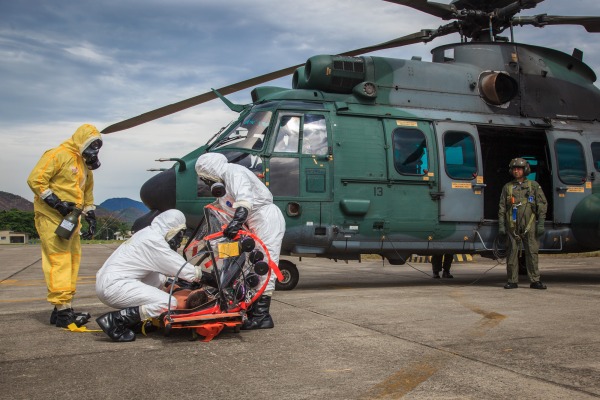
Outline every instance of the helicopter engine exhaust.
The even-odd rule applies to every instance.
[[[518,85],[516,81],[506,73],[500,72],[489,71],[481,74],[479,79],[480,85],[480,92],[485,101],[496,106],[504,104],[513,99],[518,93]]]

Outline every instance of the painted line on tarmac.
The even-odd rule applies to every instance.
[[[0,282],[0,286],[11,287],[24,287],[37,286],[46,287],[46,282],[42,279],[31,279],[27,280],[11,279],[6,279]],[[78,277],[77,282],[78,285],[84,285],[95,284],[95,276],[82,276]]]
[[[41,258],[37,259],[37,260],[21,269],[22,270],[17,271],[9,276],[5,278],[0,281],[0,284],[18,274],[21,272],[22,272],[31,266],[41,261]]]

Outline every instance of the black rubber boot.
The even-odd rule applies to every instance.
[[[141,321],[139,307],[130,307],[119,311],[116,311],[105,314],[96,319],[96,321],[101,328],[113,341],[120,342],[127,342],[134,341],[136,337],[135,333],[131,329]]]
[[[242,326],[241,330],[264,329],[269,329],[274,327],[274,323],[271,316],[270,317],[269,311],[271,300],[270,296],[262,295],[258,300],[253,306],[251,312],[248,319]]]
[[[84,325],[88,322],[88,318],[84,316],[79,315],[74,312],[72,308],[68,308],[63,310],[57,311],[54,317],[55,325],[61,328],[67,328],[71,323],[75,323],[78,328]],[[51,323],[53,319],[53,315],[51,315]]]
[[[76,319],[80,325],[77,326],[81,326],[88,322],[91,317],[91,314],[87,312],[75,312],[71,307],[70,311],[71,310],[75,313]],[[57,319],[57,315],[58,311],[56,307],[54,307],[50,317],[50,324],[52,325],[56,325]]]
[[[453,278],[453,274],[452,276],[448,270],[444,270],[442,274],[442,278]]]

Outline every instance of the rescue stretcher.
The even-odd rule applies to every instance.
[[[277,266],[273,261],[264,243],[254,234],[247,229],[241,230],[233,241],[223,237],[222,231],[231,218],[225,211],[213,205],[207,205],[204,210],[204,217],[184,249],[184,256],[189,263],[201,267],[203,276],[202,283],[212,283],[206,290],[211,294],[207,302],[193,309],[169,309],[153,322],[164,329],[164,334],[169,335],[173,329],[191,329],[194,340],[200,335],[206,343],[211,340],[227,327],[238,333],[247,318],[246,314],[254,302],[259,299],[265,290],[272,273],[281,281],[283,277]],[[171,296],[173,289],[175,285],[171,285]],[[173,281],[177,282],[177,276]]]

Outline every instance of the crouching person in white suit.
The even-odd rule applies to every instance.
[[[133,328],[143,320],[159,316],[169,308],[169,294],[162,290],[168,276],[176,276],[180,269],[179,278],[190,282],[198,279],[200,272],[192,265],[187,263],[177,250],[181,243],[186,228],[185,217],[181,211],[173,209],[161,213],[152,221],[151,225],[139,231],[114,251],[96,275],[96,292],[99,298],[105,305],[122,310],[104,314],[95,320],[112,341],[125,342],[136,340]],[[170,299],[172,309],[178,308],[176,297]]]

